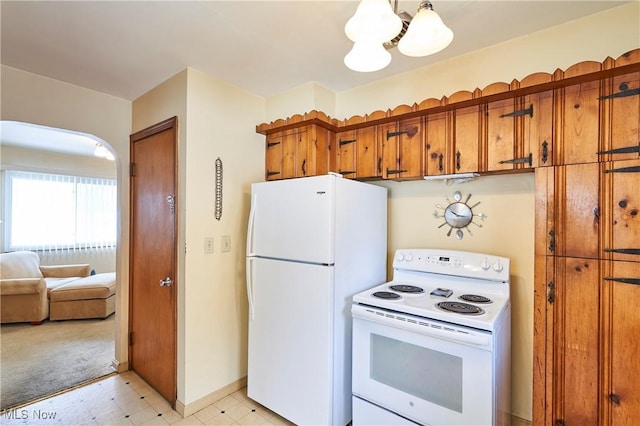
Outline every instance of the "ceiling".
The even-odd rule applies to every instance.
[[[0,4],[1,60],[2,64],[129,100],[133,100],[187,67],[192,67],[259,96],[270,97],[313,80],[333,92],[341,91],[534,32],[629,2],[604,0],[534,1],[432,0],[434,9],[454,32],[454,40],[448,48],[434,55],[421,58],[405,57],[394,48],[392,63],[385,69],[371,73],[357,73],[344,67],[343,57],[351,49],[351,43],[344,34],[344,24],[354,14],[358,0],[328,1],[268,1],[14,1],[2,0]],[[420,0],[404,1],[397,8],[415,15]]]

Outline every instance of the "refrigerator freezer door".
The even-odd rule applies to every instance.
[[[331,353],[333,306],[333,267],[256,258],[250,258],[248,262],[250,286],[252,290],[254,316],[249,321],[248,386],[248,396],[264,406],[297,424],[332,425],[332,368]]]
[[[334,212],[335,176],[319,176],[313,177],[258,183],[252,185],[251,209],[247,237],[247,255],[322,264],[334,264]]]

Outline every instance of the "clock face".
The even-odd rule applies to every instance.
[[[455,235],[457,239],[462,239],[464,235],[464,228],[471,235],[473,235],[469,228],[469,224],[473,224],[480,228],[483,226],[481,224],[473,221],[474,217],[478,217],[481,221],[485,221],[486,215],[482,213],[474,214],[473,209],[481,203],[477,202],[472,206],[468,204],[472,194],[469,194],[463,202],[462,195],[458,190],[453,194],[453,202],[447,198],[447,204],[446,208],[437,203],[436,208],[445,211],[441,214],[437,209],[434,213],[434,217],[439,218],[444,218],[444,222],[438,228],[448,225],[449,229],[447,236],[451,235],[453,230],[455,230]]]
[[[444,214],[444,218],[447,224],[454,228],[463,228],[467,226],[472,221],[473,215],[471,208],[467,204],[460,202],[456,202],[450,204],[445,210]]]

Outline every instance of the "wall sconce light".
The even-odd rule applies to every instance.
[[[94,151],[94,155],[97,157],[105,158],[108,160],[115,160],[114,156],[113,155],[105,146],[100,143],[96,143],[96,146]]]

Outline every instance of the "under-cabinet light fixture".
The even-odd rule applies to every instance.
[[[425,56],[439,52],[450,44],[453,38],[453,32],[442,21],[438,14],[433,11],[433,7],[430,1],[426,0],[421,1],[415,18],[405,11],[398,11],[398,0],[394,0],[394,8],[391,7],[391,0],[361,0],[355,13],[348,21],[345,26],[345,35],[354,42],[352,50],[345,56],[344,62],[347,67],[357,72],[370,72],[382,69],[390,63],[391,55],[387,50],[396,46],[404,55],[416,57]]]
[[[472,173],[460,173],[454,174],[438,175],[424,176],[424,180],[431,181],[442,180],[447,184],[458,183],[462,183],[471,181],[480,176],[479,173],[474,172]]]

